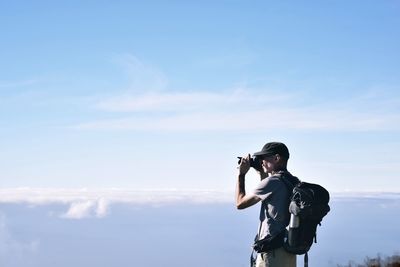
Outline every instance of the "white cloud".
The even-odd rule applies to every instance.
[[[244,86],[231,89],[214,91],[206,90],[195,90],[175,91],[167,88],[167,77],[158,69],[130,54],[118,56],[117,62],[123,66],[131,82],[125,91],[100,100],[93,106],[99,110],[112,113],[112,119],[104,119],[100,118],[71,126],[75,129],[160,131],[252,131],[266,131],[276,129],[285,130],[322,130],[357,131],[400,130],[400,114],[392,111],[397,107],[398,101],[392,101],[396,96],[386,96],[374,93],[370,90],[365,90],[363,95],[348,95],[334,99],[317,98],[313,90],[292,92],[265,88],[251,88]]]
[[[98,218],[105,217],[108,213],[109,205],[108,201],[104,198],[100,198],[97,203],[97,206],[95,211],[96,217],[100,217]]]
[[[387,130],[400,130],[400,114],[392,110],[398,106],[391,95],[391,101],[384,97],[371,97],[369,90],[362,95],[332,100],[316,100],[311,93],[301,92],[292,93],[262,88],[255,88],[239,87],[230,90],[216,91],[180,91],[150,90],[130,91],[100,100],[94,105],[99,110],[113,113],[113,119],[99,119],[80,123],[72,127],[76,129],[127,130],[156,131],[229,131],[233,130],[248,131],[264,131],[274,129],[309,130],[368,131]],[[134,57],[128,58],[128,65],[132,67],[131,76],[135,77],[139,75],[148,68]],[[153,80],[157,80],[158,74],[154,71],[147,71]],[[148,82],[148,87],[152,87],[152,82]],[[141,85],[146,89],[146,82]]]
[[[214,110],[206,107],[204,111],[178,112],[173,114],[145,115],[126,116],[117,119],[99,120],[75,125],[74,128],[79,129],[125,130],[162,131],[194,131],[198,130],[209,131],[227,131],[231,130],[242,131],[263,131],[277,129],[308,130],[326,130],[355,131],[400,130],[400,114],[373,114],[360,111],[350,110],[325,110],[317,107],[303,108],[288,108],[277,105],[257,110]]]
[[[93,217],[101,218],[106,216],[108,214],[109,206],[109,201],[103,197],[96,200],[70,200],[72,202],[69,207],[68,211],[60,216],[61,218],[74,219],[79,219]],[[49,199],[47,200],[50,202],[53,200]]]
[[[346,191],[342,192],[335,192],[331,193],[331,197],[336,200],[346,200],[353,199],[351,200],[370,199],[385,199],[400,200],[400,192],[393,192],[373,191]]]
[[[80,219],[88,217],[90,217],[91,213],[92,210],[95,205],[95,202],[91,200],[86,200],[88,201],[83,201],[73,202],[70,206],[67,212],[60,217],[74,219]]]
[[[242,109],[245,107],[252,109],[255,107],[261,107],[267,105],[274,105],[277,101],[281,102],[293,98],[293,95],[285,94],[270,94],[266,93],[261,95],[255,92],[250,92],[244,89],[239,88],[232,91],[220,92],[219,93],[213,92],[152,92],[139,95],[126,94],[101,101],[97,104],[98,108],[108,111],[126,112],[145,111],[173,111],[177,112],[190,111],[205,111],[209,110],[216,111],[221,110]]]
[[[155,203],[159,204],[183,201],[195,203],[208,202],[223,202],[227,200],[231,201],[232,196],[227,197],[227,192],[207,190],[200,191],[186,190],[177,190],[173,189],[167,190],[129,190],[112,188],[110,189],[88,189],[84,188],[78,189],[56,188],[31,188],[4,188],[0,189],[0,203],[27,203],[35,205],[41,205],[51,203],[62,203],[64,204],[77,203],[71,210],[76,213],[83,212],[88,209],[94,208],[98,214],[102,214],[106,213],[108,204],[117,202],[122,203],[131,203],[138,204]]]
[[[58,215],[62,218],[71,219],[80,219],[94,217],[101,218],[107,216],[111,205],[116,203],[137,204],[165,205],[171,203],[232,203],[233,196],[233,192],[205,191],[158,190],[134,190],[112,189],[74,189],[52,188],[42,189],[44,188],[14,188],[4,189],[0,189],[0,203],[25,203],[31,205],[44,205],[54,203],[68,204],[68,209],[65,213]]]

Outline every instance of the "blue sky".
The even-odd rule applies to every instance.
[[[399,191],[400,131],[400,52],[400,4],[396,1],[252,1],[203,1],[196,3],[192,1],[67,1],[15,1],[0,3],[0,30],[2,34],[0,45],[0,163],[0,186],[4,188],[102,188],[234,191],[237,156],[258,151],[267,141],[284,141],[292,152],[288,168],[301,179],[322,184],[332,191]],[[249,177],[249,188],[257,182],[253,172]]]

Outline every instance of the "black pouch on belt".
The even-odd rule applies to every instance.
[[[254,250],[258,253],[271,251],[272,250],[282,247],[284,243],[284,239],[286,234],[286,230],[285,230],[273,237],[267,237],[262,239],[258,239],[258,235],[256,236],[255,241],[253,245]]]

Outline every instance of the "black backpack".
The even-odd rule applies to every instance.
[[[308,254],[307,254],[314,241],[316,244],[316,231],[317,225],[321,225],[322,218],[330,211],[329,202],[329,193],[326,189],[319,185],[305,182],[300,182],[294,185],[285,177],[283,175],[282,180],[291,192],[289,210],[291,218],[287,235],[283,246],[288,252],[299,255],[305,254],[304,263],[304,267],[308,266]]]

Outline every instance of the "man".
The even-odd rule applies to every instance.
[[[290,191],[282,180],[284,178],[292,184],[296,184],[299,180],[287,171],[287,162],[289,158],[289,151],[285,144],[278,142],[271,142],[264,145],[261,151],[254,153],[256,164],[251,164],[260,175],[261,181],[252,194],[246,194],[245,187],[245,176],[250,169],[251,159],[250,154],[241,159],[238,167],[239,171],[237,184],[236,197],[236,205],[238,209],[244,209],[254,205],[262,200],[260,214],[260,224],[258,234],[258,240],[266,238],[274,241],[283,239],[282,235],[289,222],[290,217],[288,209],[289,205]],[[296,255],[288,253],[281,245],[282,242],[278,242],[279,247],[266,251],[257,254],[256,267],[296,267]],[[257,165],[258,161],[262,165]]]

